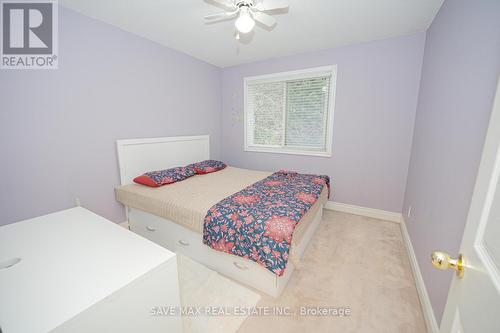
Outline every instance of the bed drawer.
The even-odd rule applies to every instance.
[[[226,276],[264,292],[275,297],[279,296],[291,275],[294,269],[293,265],[290,261],[283,277],[279,277],[252,261],[228,254],[216,251],[202,243],[202,235],[179,225],[173,222],[139,210],[131,209],[129,215],[129,221],[131,230],[148,239],[174,252],[185,255]]]
[[[281,292],[277,290],[278,282],[278,277],[263,267],[252,261],[248,260],[232,255],[216,251],[210,248],[208,248],[209,263],[220,273],[247,285],[255,287],[275,297]],[[287,270],[287,272],[293,271],[292,264]]]
[[[202,242],[202,235],[194,232],[172,222],[156,216],[137,210],[131,210],[129,214],[129,221],[131,230],[152,241],[172,251],[181,253],[193,258],[196,259],[200,257],[200,252],[206,251]]]
[[[167,238],[169,235],[165,227],[165,222],[163,222],[159,219],[145,219],[138,216],[134,216],[134,213],[139,211],[132,211],[129,215],[129,224],[131,231],[132,231],[154,242],[155,243],[167,248],[170,250],[174,250],[168,247],[169,242]]]

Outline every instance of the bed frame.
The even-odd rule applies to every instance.
[[[127,220],[132,231],[172,251],[183,254],[222,274],[274,297],[278,297],[282,292],[291,276],[298,265],[298,259],[301,257],[322,219],[322,206],[317,212],[300,242],[292,248],[294,260],[290,260],[283,276],[279,277],[251,260],[216,251],[203,244],[201,235],[171,221],[137,209],[126,207]],[[181,166],[209,159],[209,135],[196,136],[174,137],[147,139],[118,140],[117,145],[121,184],[125,185],[131,183],[134,177],[148,171],[164,169],[177,166]]]

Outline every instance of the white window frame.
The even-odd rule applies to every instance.
[[[303,155],[323,157],[332,157],[334,113],[336,91],[337,69],[337,65],[328,66],[318,67],[301,70],[283,72],[257,76],[247,77],[244,78],[244,151],[251,152],[277,153],[282,154]],[[247,107],[248,83],[256,81],[263,82],[268,81],[268,82],[288,80],[312,77],[317,76],[322,73],[331,75],[329,97],[327,116],[326,145],[326,150],[322,151],[291,149],[287,149],[287,147],[279,147],[260,145],[251,145],[248,141],[249,124]],[[284,112],[284,118],[286,118],[286,112]]]

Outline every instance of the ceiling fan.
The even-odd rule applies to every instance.
[[[227,11],[221,13],[205,16],[204,18],[215,22],[217,21],[230,19],[238,16],[235,22],[235,26],[237,30],[236,38],[239,39],[239,33],[246,34],[253,30],[256,21],[266,26],[271,28],[276,24],[276,20],[266,12],[278,9],[285,9],[289,7],[288,0],[210,0],[209,2],[219,5],[227,9]]]

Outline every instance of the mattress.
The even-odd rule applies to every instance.
[[[156,188],[135,184],[129,184],[115,188],[116,200],[126,206],[140,210],[169,220],[195,232],[202,234],[204,219],[209,209],[218,202],[250,185],[263,179],[270,175],[270,172],[242,169],[229,166],[220,171],[204,175],[197,175],[180,182]],[[299,243],[305,231],[313,219],[316,213],[327,200],[328,193],[326,186],[318,200],[303,217],[295,229],[292,240],[292,245]]]

